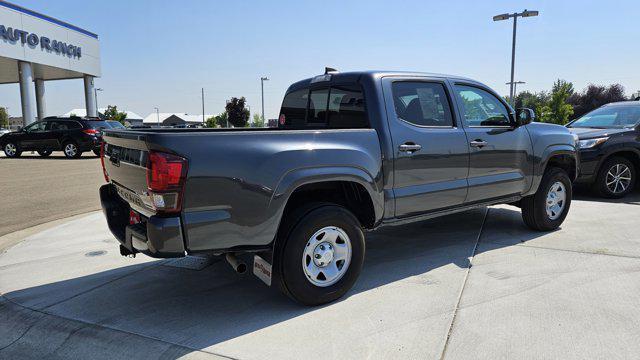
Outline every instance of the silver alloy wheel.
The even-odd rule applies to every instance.
[[[77,148],[75,144],[71,143],[69,143],[65,146],[64,150],[65,154],[69,157],[71,157],[76,156],[77,152]]]
[[[321,287],[331,286],[340,280],[348,270],[352,254],[352,247],[349,237],[343,229],[333,226],[329,226],[321,229],[314,233],[307,242],[302,259],[302,266],[307,280],[316,286]]]
[[[15,145],[11,143],[9,143],[5,145],[5,149],[4,149],[7,156],[13,156],[17,153],[17,149]]]
[[[605,179],[608,190],[615,194],[619,194],[627,190],[631,184],[632,178],[631,171],[627,165],[623,164],[614,164],[608,171]]]
[[[562,214],[565,207],[566,201],[566,191],[565,187],[563,183],[557,180],[550,188],[547,195],[546,202],[546,213],[550,220],[555,220],[559,218]]]

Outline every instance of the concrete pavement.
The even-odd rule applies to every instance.
[[[640,195],[622,202],[608,202],[590,198],[574,201],[569,217],[561,229],[552,233],[534,233],[524,228],[517,208],[502,206],[473,211],[401,227],[383,229],[367,235],[367,253],[364,270],[354,289],[338,302],[317,308],[299,307],[251,275],[235,275],[224,261],[215,258],[212,264],[200,270],[187,269],[174,261],[121,257],[100,213],[94,213],[36,234],[0,254],[0,358],[234,358],[245,359],[270,358],[387,358],[418,359],[607,358],[634,358],[640,351],[640,236],[636,235],[640,216]]]
[[[99,159],[92,152],[84,153],[82,158],[71,160],[65,158],[62,152],[54,152],[49,158],[42,158],[36,153],[25,152],[20,158],[7,158],[0,151],[0,236],[40,224],[99,209],[98,187],[104,180]]]

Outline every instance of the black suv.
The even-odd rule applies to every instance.
[[[637,180],[636,174],[640,167],[640,101],[625,101],[607,104],[590,112],[567,125],[570,131],[579,136],[579,142],[581,161],[580,175],[576,182],[591,185],[598,194],[604,197],[615,198],[621,198],[632,191]]]
[[[36,151],[43,157],[49,156],[54,151],[63,151],[67,158],[79,158],[84,151],[93,151],[96,155],[100,155],[100,146],[102,139],[101,130],[111,128],[106,122],[97,118],[88,118],[72,117],[68,118],[48,117],[15,132],[8,133],[0,138],[0,144],[7,157],[19,157],[23,151]]]

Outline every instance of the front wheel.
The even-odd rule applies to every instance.
[[[600,196],[610,198],[621,198],[627,195],[633,190],[636,180],[636,170],[634,164],[625,158],[616,156],[609,159],[602,165],[594,185],[596,191]]]
[[[283,292],[294,300],[304,305],[315,306],[333,301],[341,297],[353,286],[361,271],[364,260],[365,247],[363,231],[357,218],[349,211],[343,207],[331,204],[319,204],[318,206],[294,217],[297,221],[291,228],[286,238],[280,239],[279,253],[276,265],[279,272],[280,286]]]
[[[522,216],[525,223],[529,228],[539,231],[549,231],[557,229],[563,222],[567,215],[569,210],[572,198],[572,183],[569,177],[565,171],[559,168],[554,167],[547,170],[543,176],[537,192],[533,195],[521,199]]]
[[[83,153],[79,151],[77,144],[73,142],[68,142],[64,144],[63,145],[63,151],[66,157],[74,159],[79,158],[82,154]]]
[[[52,153],[52,151],[48,150],[39,150],[41,151],[37,151],[40,156],[43,157],[47,157],[51,155]]]
[[[21,151],[18,146],[18,145],[12,142],[7,142],[9,143],[6,143],[3,149],[6,156],[10,158],[18,157],[21,155]]]

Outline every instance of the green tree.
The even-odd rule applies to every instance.
[[[568,101],[574,107],[574,118],[577,118],[607,103],[627,100],[623,86],[619,84],[614,84],[607,86],[590,84],[581,92],[572,94]]]
[[[211,128],[222,128],[227,127],[227,119],[228,117],[226,112],[224,112],[218,115],[209,117],[206,121],[206,127]]]
[[[246,127],[250,116],[249,110],[245,107],[246,103],[246,99],[243,97],[239,98],[233,97],[226,103],[226,115],[227,113],[229,123],[235,127]]]
[[[547,109],[543,109],[543,113],[541,117],[541,121],[563,125],[567,123],[574,112],[572,105],[568,103],[568,99],[573,95],[574,91],[572,83],[559,79],[554,83],[547,106]]]
[[[2,107],[0,107],[0,128],[8,128],[9,126],[9,116],[7,111],[6,108]]]
[[[108,105],[106,111],[105,109],[104,115],[107,120],[114,120],[119,122],[123,124],[124,125],[127,116],[125,112],[120,112],[117,110],[117,106]]]
[[[258,114],[254,114],[251,126],[254,127],[265,127],[265,122],[264,117]]]
[[[542,121],[548,115],[549,109],[547,105],[551,96],[547,92],[543,91],[538,92],[534,93],[527,91],[523,91],[516,96],[515,101],[515,108],[529,108],[534,110],[536,117],[536,121]]]

